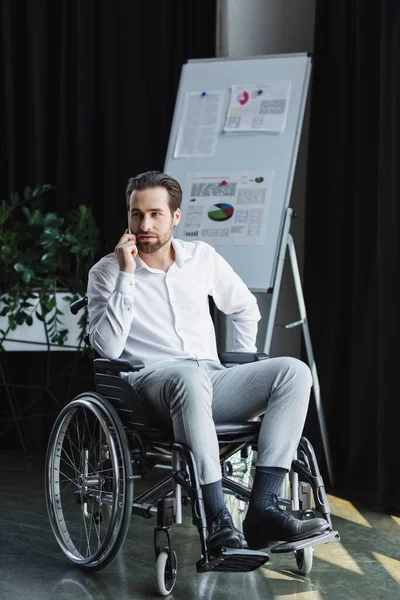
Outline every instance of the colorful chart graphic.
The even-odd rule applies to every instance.
[[[224,203],[219,203],[214,205],[212,209],[208,212],[208,216],[211,220],[220,222],[225,221],[232,217],[234,212],[234,208],[230,204]]]
[[[238,95],[237,100],[241,106],[247,103],[249,99],[249,95],[247,91],[245,91]]]

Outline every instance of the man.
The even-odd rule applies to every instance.
[[[304,363],[294,358],[274,358],[227,369],[219,363],[214,329],[209,310],[208,295],[212,296],[217,307],[232,318],[234,329],[233,351],[256,352],[255,339],[260,315],[255,298],[225,260],[209,245],[202,242],[185,242],[172,238],[173,229],[179,222],[182,191],[178,182],[162,172],[150,171],[129,179],[126,191],[129,225],[112,253],[102,259],[90,270],[88,286],[90,344],[105,358],[129,360],[142,359],[147,367],[139,372],[124,374],[138,392],[151,421],[172,420],[175,439],[189,445],[195,456],[203,492],[209,533],[208,544],[211,549],[226,546],[240,548],[244,542],[242,533],[235,528],[224,502],[215,423],[231,421],[242,422],[265,413],[259,435],[256,472],[247,515],[243,527],[248,546],[254,549],[266,547],[271,540],[292,541],[318,534],[329,527],[324,519],[299,520],[277,507],[277,496],[295,453],[304,425],[312,382],[310,371]]]

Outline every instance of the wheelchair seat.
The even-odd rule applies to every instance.
[[[216,424],[215,427],[217,435],[219,441],[248,441],[250,442],[257,439],[261,423],[261,421],[250,421],[252,422],[240,423],[235,423],[237,422]],[[157,439],[163,441],[169,440],[170,442],[173,438],[173,433],[172,424],[161,422],[152,422],[150,430],[143,430],[142,435],[143,439],[153,440]]]

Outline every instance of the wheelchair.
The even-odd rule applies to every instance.
[[[222,548],[212,554],[207,547],[207,527],[201,487],[194,457],[189,447],[173,440],[172,425],[149,423],[138,394],[119,373],[141,370],[145,365],[139,360],[131,362],[94,358],[95,391],[81,393],[62,409],[53,426],[47,447],[45,484],[47,509],[52,530],[62,551],[71,562],[88,571],[102,570],[116,557],[126,538],[132,514],[148,519],[155,517],[157,522],[154,531],[155,567],[155,581],[158,594],[167,595],[173,590],[177,576],[177,557],[172,543],[171,527],[182,522],[182,505],[191,505],[193,523],[198,529],[200,544],[200,557],[196,564],[197,573],[216,571],[237,572],[252,571],[265,564],[271,558],[264,552],[245,549]],[[285,496],[278,499],[282,509],[290,508],[301,519],[312,518],[317,510],[331,527],[322,534],[295,542],[277,543],[268,549],[272,553],[294,552],[298,571],[304,575],[309,573],[312,567],[313,547],[318,544],[340,541],[340,534],[333,529],[328,501],[314,451],[309,441],[302,437],[286,483]],[[216,424],[220,450],[221,470],[224,493],[245,506],[249,499],[251,490],[251,474],[261,420],[245,422]],[[161,466],[170,472],[144,493],[134,497],[134,484],[136,479],[145,479],[152,470]],[[264,354],[225,353],[219,355],[220,361],[228,366],[269,358]],[[85,296],[70,306],[75,313],[88,302]]]

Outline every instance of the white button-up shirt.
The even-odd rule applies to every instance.
[[[210,313],[208,296],[212,296],[217,307],[226,314],[231,315],[234,328],[232,351],[256,352],[255,342],[260,314],[256,300],[244,283],[225,260],[209,245],[203,242],[188,242],[172,239],[176,259],[167,272],[149,267],[140,257],[136,257],[137,268],[134,274],[120,271],[115,253],[106,256],[93,266],[89,273],[87,294],[89,314],[89,336],[91,344],[101,356],[111,359],[141,359],[146,365],[179,359],[218,360],[215,332]]]

